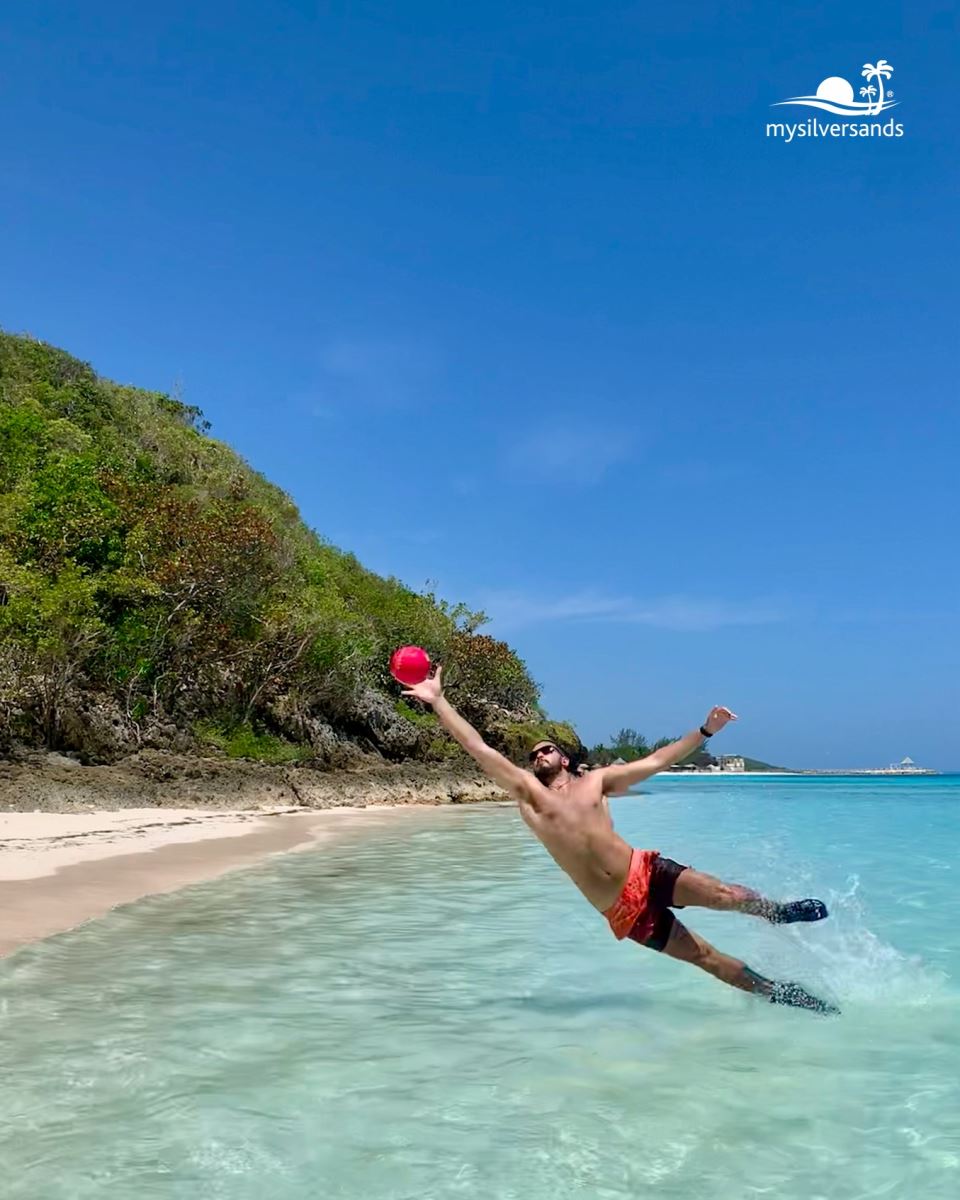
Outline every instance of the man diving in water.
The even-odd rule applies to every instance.
[[[478,732],[445,700],[439,666],[433,676],[403,692],[431,705],[441,724],[492,779],[517,800],[522,818],[589,902],[607,918],[613,934],[696,966],[728,984],[780,1004],[809,1009],[822,1014],[837,1014],[839,1009],[809,993],[797,983],[773,981],[751,970],[744,962],[722,953],[679,921],[671,910],[688,906],[744,913],[777,924],[822,920],[829,915],[824,903],[814,898],[782,903],[767,899],[743,885],[727,883],[648,850],[634,849],[614,831],[606,799],[686,758],[736,717],[728,708],[714,707],[697,730],[635,762],[595,769],[581,776],[571,773],[569,759],[553,741],[541,740],[529,753],[530,770],[522,769],[486,743]]]

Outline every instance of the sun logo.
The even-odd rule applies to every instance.
[[[824,79],[819,85],[814,95],[791,97],[770,106],[797,105],[819,108],[839,115],[850,116],[876,116],[900,103],[891,99],[892,91],[885,92],[884,84],[892,75],[894,69],[885,59],[878,59],[876,64],[864,63],[861,73],[866,82],[860,89],[860,95],[865,99],[860,102],[855,100],[853,85],[845,78],[834,76]]]

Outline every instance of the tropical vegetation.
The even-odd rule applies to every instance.
[[[598,765],[608,765],[616,761],[632,762],[668,745],[677,740],[677,737],[661,737],[653,742],[634,729],[625,727],[611,735],[607,743],[593,746],[589,755],[591,763]],[[699,749],[682,761],[697,766],[708,766],[716,763],[716,759],[705,749]]]
[[[431,714],[405,702],[386,668],[393,647],[414,643],[445,662],[452,698],[493,744],[515,754],[543,735],[580,747],[574,729],[548,720],[539,703],[539,688],[513,649],[482,631],[485,614],[374,573],[305,525],[291,499],[213,437],[200,409],[175,396],[112,383],[66,352],[32,338],[0,333],[0,752],[22,745],[72,752],[89,761],[106,761],[149,747],[190,752],[201,749],[277,762],[314,761],[331,767],[369,751],[397,760],[447,761],[460,754]]]

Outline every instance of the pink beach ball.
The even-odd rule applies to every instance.
[[[410,686],[423,682],[428,676],[430,671],[430,659],[425,650],[416,646],[403,646],[394,651],[391,657],[389,668],[392,675],[400,683]]]

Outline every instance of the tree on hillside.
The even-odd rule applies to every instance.
[[[378,575],[304,526],[292,500],[206,431],[210,428],[199,408],[167,395],[114,384],[61,350],[0,331],[0,746],[21,743],[74,751],[100,762],[140,747],[182,746],[212,730],[224,745],[238,728],[243,746],[261,745],[263,738],[301,743],[323,755],[333,739],[386,754],[445,760],[454,746],[430,721],[413,721],[387,668],[391,650],[406,643],[424,646],[434,660],[449,663],[452,687],[474,711],[481,732],[519,741],[545,718],[528,668],[508,644],[479,633],[485,615]]]
[[[643,757],[650,753],[650,748],[646,738],[635,729],[624,727],[611,737],[610,746],[616,756],[621,757],[628,761]]]

